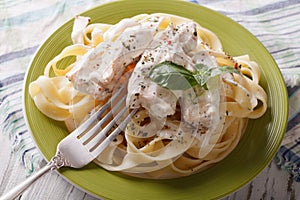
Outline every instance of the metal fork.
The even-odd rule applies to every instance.
[[[16,198],[35,181],[47,172],[64,167],[80,168],[86,165],[95,159],[113,140],[126,126],[132,116],[136,113],[137,109],[129,110],[124,104],[126,96],[125,94],[119,101],[118,99],[124,92],[125,84],[110,98],[110,100],[105,104],[76,129],[60,142],[57,147],[56,153],[48,163],[48,164],[41,169],[36,173],[14,188],[0,198],[0,200],[7,200]],[[123,121],[107,136],[109,132],[116,124],[119,119]],[[115,100],[116,104],[112,106],[110,112],[109,109]]]

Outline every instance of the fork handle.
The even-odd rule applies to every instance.
[[[55,166],[52,162],[49,163],[34,174],[18,185],[12,189],[4,195],[0,197],[0,200],[7,200],[14,199],[17,197],[26,189],[39,178],[47,172],[54,168],[55,168]]]

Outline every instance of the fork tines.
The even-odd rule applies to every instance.
[[[127,124],[132,117],[138,109],[131,110],[127,108],[125,103],[126,97],[125,89],[127,84],[124,84],[118,91],[114,93],[112,97],[101,107],[76,129],[74,131],[78,131],[77,139],[87,148],[89,152],[95,155],[99,155],[114,139],[120,132],[124,130]]]

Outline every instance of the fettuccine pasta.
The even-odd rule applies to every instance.
[[[98,157],[95,162],[102,167],[111,171],[118,171],[133,176],[157,179],[173,178],[190,175],[201,171],[222,160],[235,148],[243,135],[247,126],[248,119],[256,119],[262,116],[267,108],[267,96],[263,88],[259,85],[260,75],[260,67],[246,55],[233,57],[224,52],[220,40],[214,33],[189,19],[169,14],[156,13],[154,14],[143,14],[122,20],[116,25],[96,23],[91,23],[88,17],[77,16],[74,22],[73,31],[71,36],[73,44],[67,47],[58,55],[51,60],[45,68],[44,74],[30,84],[29,91],[31,96],[39,110],[47,116],[53,119],[65,122],[69,131],[73,130],[88,117],[90,113],[105,103],[116,89],[118,84],[124,84],[128,80],[126,105],[129,109],[138,108],[138,112],[134,116],[125,129]],[[70,59],[68,66],[62,66],[58,63],[65,59]]]

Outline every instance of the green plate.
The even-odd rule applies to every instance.
[[[96,196],[107,199],[153,199],[157,200],[180,199],[217,199],[235,191],[247,183],[260,173],[272,159],[279,148],[286,129],[288,108],[287,94],[285,85],[279,69],[271,56],[261,43],[251,34],[237,23],[226,17],[209,9],[188,2],[173,0],[130,0],[126,1],[118,1],[102,5],[81,14],[92,18],[92,22],[115,23],[123,18],[133,16],[142,13],[148,13],[161,12],[174,14],[193,19],[205,27],[215,32],[222,42],[225,51],[233,55],[249,54],[251,59],[256,61],[261,67],[262,71],[261,84],[268,94],[268,108],[266,114],[258,120],[251,120],[244,136],[233,152],[222,161],[205,171],[188,177],[170,180],[147,180],[134,178],[106,171],[92,163],[81,169],[63,169],[58,172],[75,185]],[[43,74],[44,66],[66,46],[71,44],[70,36],[74,20],[70,20],[53,33],[38,50],[32,61],[27,73],[24,91],[24,104],[25,116],[33,137],[42,154],[48,160],[55,154],[56,146],[62,138],[68,134],[63,124],[49,119],[38,111],[28,93],[28,85],[40,75]]]

